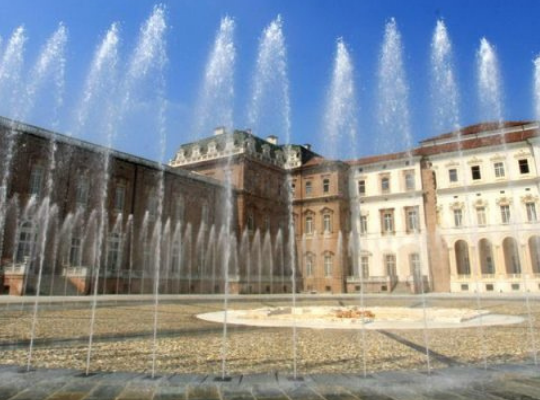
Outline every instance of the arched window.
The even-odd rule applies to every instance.
[[[503,240],[503,249],[505,261],[506,269],[507,274],[521,274],[521,268],[519,250],[517,242],[514,238],[508,237]]]
[[[470,275],[471,271],[470,270],[470,262],[468,244],[463,240],[458,240],[455,244],[455,251],[456,263],[457,271],[458,275]]]
[[[490,275],[495,274],[495,269],[494,265],[492,247],[491,242],[487,239],[481,239],[479,242],[479,253],[480,259],[481,271],[483,275]]]
[[[20,228],[18,246],[17,245],[16,262],[21,263],[32,260],[33,256],[34,248],[36,242],[37,236],[37,226],[30,221],[26,221],[22,223]]]

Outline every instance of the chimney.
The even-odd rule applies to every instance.
[[[310,151],[311,151],[311,149],[312,145],[308,143],[307,143],[303,145],[303,147]]]
[[[223,134],[226,132],[225,127],[221,126],[214,128],[214,134],[215,136]]]
[[[271,135],[267,137],[266,141],[272,144],[277,145],[278,145],[278,137],[274,135]]]

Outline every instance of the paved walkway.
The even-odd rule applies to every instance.
[[[387,372],[364,377],[352,374],[318,374],[302,377],[295,381],[286,376],[278,374],[266,374],[233,376],[229,381],[221,382],[213,376],[178,374],[159,376],[153,379],[146,375],[131,373],[99,373],[87,376],[78,371],[42,369],[22,373],[20,368],[12,366],[0,366],[0,400],[148,400],[256,400],[357,400],[361,399],[382,400],[411,400],[415,399],[454,400],[464,399],[493,400],[509,399],[516,400],[540,399],[540,370],[538,366],[503,365],[484,370],[472,367],[455,367],[437,371],[431,375],[415,372]]]

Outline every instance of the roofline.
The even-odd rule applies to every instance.
[[[118,159],[142,165],[157,170],[162,170],[166,172],[222,187],[226,186],[221,181],[185,170],[171,167],[167,164],[154,161],[110,148],[81,139],[29,124],[5,117],[0,116],[0,126],[21,134],[27,134],[79,147],[95,153],[108,154]]]

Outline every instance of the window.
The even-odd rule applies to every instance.
[[[367,256],[362,256],[361,258],[361,262],[362,278],[367,279],[369,276],[369,257]]]
[[[312,183],[311,181],[307,181],[305,185],[305,195],[307,196],[311,196],[312,194]]]
[[[26,262],[26,260],[31,260],[34,246],[37,238],[37,227],[31,222],[27,221],[22,224],[20,229],[18,247],[17,245],[16,261],[19,263]]]
[[[159,197],[155,195],[153,191],[149,191],[148,207],[148,211],[149,215],[153,220],[157,217],[158,213]]]
[[[368,228],[368,224],[367,217],[368,216],[364,215],[360,217],[360,233],[363,234],[367,234]]]
[[[454,183],[458,181],[458,176],[457,169],[450,169],[448,170],[449,174],[449,181]]]
[[[180,270],[180,261],[181,249],[180,240],[174,240],[172,244],[171,254],[171,270],[173,273],[181,271]]]
[[[523,174],[528,174],[530,171],[527,159],[520,159],[519,161],[518,159],[520,173]]]
[[[324,257],[324,266],[325,276],[327,277],[332,276],[332,255],[328,254],[327,253]]]
[[[205,227],[208,227],[209,223],[209,210],[208,205],[206,202],[202,204],[201,213],[201,222],[203,223]],[[250,212],[251,222],[251,230],[255,229],[254,228],[254,220],[252,212]],[[249,219],[248,222],[249,224]]]
[[[471,167],[472,180],[480,180],[481,178],[481,173],[480,166],[478,165]]]
[[[79,266],[81,263],[81,258],[80,260],[81,252],[81,239],[77,237],[73,237],[71,241],[71,244],[69,256],[69,265],[72,266]]]
[[[255,228],[255,226],[253,214],[252,212],[249,212],[247,218],[247,227],[249,231],[253,231]]]
[[[329,233],[332,231],[331,220],[331,215],[329,214],[324,214],[323,217],[323,232],[325,233]]]
[[[115,193],[114,211],[119,212],[119,213],[123,211],[124,207],[125,197],[125,187],[122,185],[116,186]]]
[[[364,180],[359,180],[358,183],[358,193],[361,197],[362,196],[366,194],[366,181]]]
[[[309,216],[306,217],[305,224],[305,233],[308,234],[312,234],[313,232],[313,217],[309,215]]]
[[[108,243],[107,262],[107,266],[110,271],[115,271],[119,269],[120,265],[120,252],[121,242],[120,235],[116,233],[112,233],[109,237]]]
[[[483,226],[486,225],[486,216],[485,207],[477,207],[476,210],[477,219],[477,223],[479,226]]]
[[[381,178],[381,191],[384,193],[386,193],[390,191],[390,181],[389,177],[385,177]]]
[[[323,193],[329,193],[330,191],[330,180],[328,179],[323,179]]]
[[[306,276],[313,276],[313,255],[309,254],[307,255],[306,256]]]
[[[265,216],[264,219],[264,229],[267,231],[269,231],[271,227],[270,217],[269,216]]]
[[[503,162],[496,162],[495,164],[494,162],[494,167],[495,177],[500,178],[504,177],[505,175],[505,170]]]
[[[510,206],[508,205],[502,205],[500,206],[501,216],[501,221],[506,224],[510,222],[511,215],[510,214]]]
[[[396,276],[396,262],[395,255],[393,254],[386,254],[384,257],[386,271],[387,275],[391,277]]]
[[[454,212],[454,226],[457,227],[461,227],[462,225],[463,214],[461,209],[455,209]]]
[[[405,187],[407,191],[410,191],[415,189],[415,179],[414,172],[407,172],[405,175]]]
[[[416,278],[420,278],[422,274],[421,269],[420,257],[418,253],[411,253],[409,257],[410,268],[411,274],[412,275]]]
[[[86,206],[88,201],[89,187],[88,181],[84,180],[82,180],[77,183],[76,192],[76,206],[82,208]]]
[[[40,166],[36,166],[32,168],[32,169],[30,177],[30,195],[39,198],[41,194],[43,177],[44,171],[42,167]]]
[[[391,210],[383,210],[382,213],[382,222],[383,234],[387,234],[395,232],[394,231],[394,226],[393,211]]]
[[[406,210],[406,215],[407,231],[410,232],[418,232],[419,230],[419,225],[418,212],[417,207],[407,207]]]
[[[179,221],[183,220],[184,216],[184,202],[182,197],[178,197],[175,204],[175,214],[177,221]]]
[[[537,216],[536,212],[535,203],[530,202],[526,204],[527,220],[530,222],[536,222],[537,220]]]

